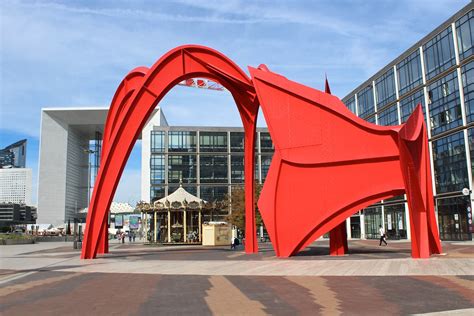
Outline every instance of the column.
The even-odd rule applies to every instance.
[[[155,209],[154,214],[154,233],[153,240],[156,244],[157,241],[156,239],[157,237],[157,213]]]
[[[167,233],[168,243],[172,242],[171,241],[171,213],[169,207],[168,210],[168,214],[167,229]]]
[[[198,220],[198,230],[199,242],[202,242],[202,238],[201,225],[202,217],[201,219],[202,214],[202,210],[200,207],[199,211]]]
[[[364,240],[366,239],[365,226],[365,218],[364,211],[361,211],[360,214],[360,223],[361,231],[361,235],[360,239]]]
[[[187,214],[186,208],[184,208],[183,215],[183,224],[184,242],[187,242],[187,219],[186,212]]]

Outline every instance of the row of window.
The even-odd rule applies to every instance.
[[[427,96],[430,114],[429,125],[432,137],[460,126],[463,124],[459,83],[457,72],[454,70],[443,77],[431,83],[427,88],[428,95]],[[466,117],[467,124],[474,121],[474,62],[471,62],[461,67],[461,73],[463,88]],[[419,90],[401,99],[399,103],[400,109],[401,123],[405,122],[418,104],[422,105],[423,112],[426,119],[424,91],[420,88]],[[397,103],[378,111],[377,116],[379,125],[399,125]],[[374,107],[364,109],[363,115],[372,114],[366,120],[375,124]],[[362,90],[363,100],[371,97],[371,89],[368,87]],[[348,108],[352,107],[354,98],[348,99]]]
[[[454,66],[456,61],[452,30],[450,26],[423,45],[423,50],[426,78],[428,81]],[[375,81],[375,88],[374,95],[372,85],[363,88],[357,93],[358,115],[363,118],[367,118],[375,113],[374,97],[378,109],[396,100],[396,90],[394,70],[392,67],[384,74]],[[422,84],[422,66],[421,62],[420,51],[416,50],[397,64],[396,65],[398,91],[400,96],[402,97],[409,92],[414,90]],[[473,49],[473,24],[474,22],[473,11],[471,11],[456,22],[456,29],[459,52],[459,57],[461,61],[472,55]],[[356,113],[356,106],[355,97],[351,97],[345,102],[347,107],[354,113]]]
[[[151,131],[151,152],[165,152],[166,145],[165,138],[168,137],[168,152],[197,152],[197,132],[193,131],[171,131],[167,132],[163,131]],[[227,132],[209,132],[201,131],[199,134],[199,152],[227,152],[230,143],[230,152],[244,152],[244,132],[230,132],[229,138]],[[260,148],[261,152],[273,152],[274,150],[273,144],[269,133],[265,132],[260,132]],[[254,147],[258,150],[258,144]]]
[[[181,181],[184,183],[197,183],[197,172],[198,166],[196,154],[176,155],[151,154],[150,163],[150,185],[165,184],[165,170],[166,168],[165,159],[168,158],[168,183],[178,183]],[[228,155],[199,155],[199,165],[200,183],[228,183],[229,176],[231,183],[244,183],[244,157],[241,155],[234,155],[230,156],[230,176],[228,166]],[[262,182],[265,180],[272,159],[272,155],[260,155]],[[259,161],[257,156],[255,160],[255,178],[259,181]]]

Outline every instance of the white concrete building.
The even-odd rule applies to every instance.
[[[31,205],[32,187],[32,169],[26,168],[5,168],[0,170],[0,202],[13,203]]]

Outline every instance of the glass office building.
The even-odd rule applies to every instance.
[[[244,132],[242,128],[212,127],[183,127],[153,126],[149,131],[149,140],[144,137],[143,142],[149,141],[150,155],[143,159],[149,160],[149,185],[146,189],[145,194],[149,194],[149,201],[154,201],[172,193],[178,188],[181,182],[185,190],[207,201],[216,201],[223,200],[225,195],[230,193],[233,187],[244,185]],[[265,180],[273,154],[274,147],[267,129],[257,129],[256,153],[255,162],[255,178],[260,184]],[[146,198],[142,193],[142,200]],[[143,177],[148,178],[144,172]],[[142,143],[144,147],[148,144]]]
[[[405,122],[417,104],[422,105],[428,129],[429,148],[432,159],[433,188],[441,240],[466,240],[472,238],[472,195],[463,195],[462,190],[466,188],[472,190],[472,177],[474,166],[472,160],[474,145],[474,61],[473,53],[474,35],[474,19],[473,4],[470,3],[448,20],[345,97],[342,101],[353,113],[370,122],[380,125],[397,125]],[[377,238],[379,225],[384,225],[389,237],[399,239],[410,239],[410,234],[408,210],[405,196],[400,196],[378,203],[360,212],[348,220],[350,237]]]

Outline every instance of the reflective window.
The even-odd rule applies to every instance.
[[[471,164],[471,171],[473,175],[474,173],[474,128],[470,128],[471,129],[468,129],[469,147],[470,152]]]
[[[407,231],[405,213],[405,204],[396,204],[394,205],[384,206],[385,224],[385,229],[388,239],[407,239]]]
[[[228,168],[227,155],[214,155],[210,156],[206,155],[200,155],[200,183],[228,183]]]
[[[474,40],[473,36],[474,26],[474,22],[473,11],[471,11],[465,15],[456,22],[456,28],[458,44],[459,53],[460,61],[466,58],[473,54],[473,44]]]
[[[433,157],[436,188],[438,193],[443,193],[462,190],[464,187],[468,187],[468,174],[463,133],[462,131],[432,142],[433,146]]]
[[[230,135],[230,142],[231,152],[243,152],[244,150],[244,136],[245,136],[244,132],[231,132]]]
[[[474,62],[470,62],[462,67],[462,76],[464,96],[465,109],[466,113],[466,119],[468,123],[474,121]]]
[[[200,198],[208,202],[219,201],[223,201],[228,193],[228,186],[200,186]]]
[[[200,141],[200,152],[227,152],[227,132],[201,132],[199,137]]]
[[[261,170],[262,176],[262,183],[264,182],[268,173],[272,159],[272,156],[262,155],[261,158],[261,164],[262,172]]]
[[[401,119],[402,123],[406,122],[411,114],[418,104],[422,104],[423,113],[426,121],[424,93],[422,88],[413,94],[400,100],[400,109]]]
[[[366,121],[374,124],[376,123],[375,115],[371,116],[371,117],[366,119]]]
[[[150,189],[150,201],[153,202],[162,198],[165,197],[165,187],[163,186],[151,186]]]
[[[420,57],[419,50],[417,50],[397,64],[396,68],[397,68],[398,81],[399,95],[401,96],[415,88],[422,83],[422,78],[421,61]]]
[[[152,154],[150,160],[150,184],[152,185],[157,184],[161,184],[165,183],[165,160],[164,155],[160,155]]]
[[[446,29],[424,45],[423,48],[425,60],[425,69],[427,80],[432,78],[444,71],[448,69],[455,64],[455,55],[452,32],[452,28],[450,26]]]
[[[260,140],[261,152],[272,152],[274,151],[274,147],[273,143],[271,139],[270,133],[266,132],[261,132],[260,135]]]
[[[379,232],[379,228],[382,224],[382,207],[380,206],[376,206],[374,207],[370,207],[363,210],[364,215],[365,233],[365,237],[368,239],[379,239],[380,237]]]
[[[357,92],[359,116],[363,118],[365,118],[369,116],[375,112],[374,105],[373,90],[372,85],[369,85],[369,86],[363,89],[358,93]]]
[[[396,99],[395,85],[393,68],[392,68],[379,78],[375,82],[375,87],[376,103],[378,108],[380,108]]]
[[[169,155],[168,160],[168,183],[178,183],[181,181],[184,183],[196,183],[196,179],[197,161],[196,155]]]
[[[350,97],[352,98],[347,99],[347,101],[345,103],[346,107],[352,112],[355,114],[356,114],[356,105],[355,96]]]
[[[244,157],[241,155],[232,155],[231,158],[231,182],[234,183],[243,183],[244,181]]]
[[[170,131],[168,135],[169,143],[169,152],[196,152],[196,132],[180,131]]]
[[[453,72],[431,84],[428,88],[430,118],[432,135],[435,135],[446,131],[456,127],[462,125],[462,116],[457,75],[456,71]]]
[[[465,196],[439,199],[437,201],[439,232],[441,240],[469,240],[469,228],[467,211],[467,207],[470,206],[469,198]]]
[[[395,104],[385,109],[378,114],[378,124],[381,125],[385,126],[394,125],[398,125],[399,123],[398,118],[398,114],[397,105]]]
[[[165,132],[163,131],[151,131],[151,151],[154,152],[164,152],[165,150]]]

